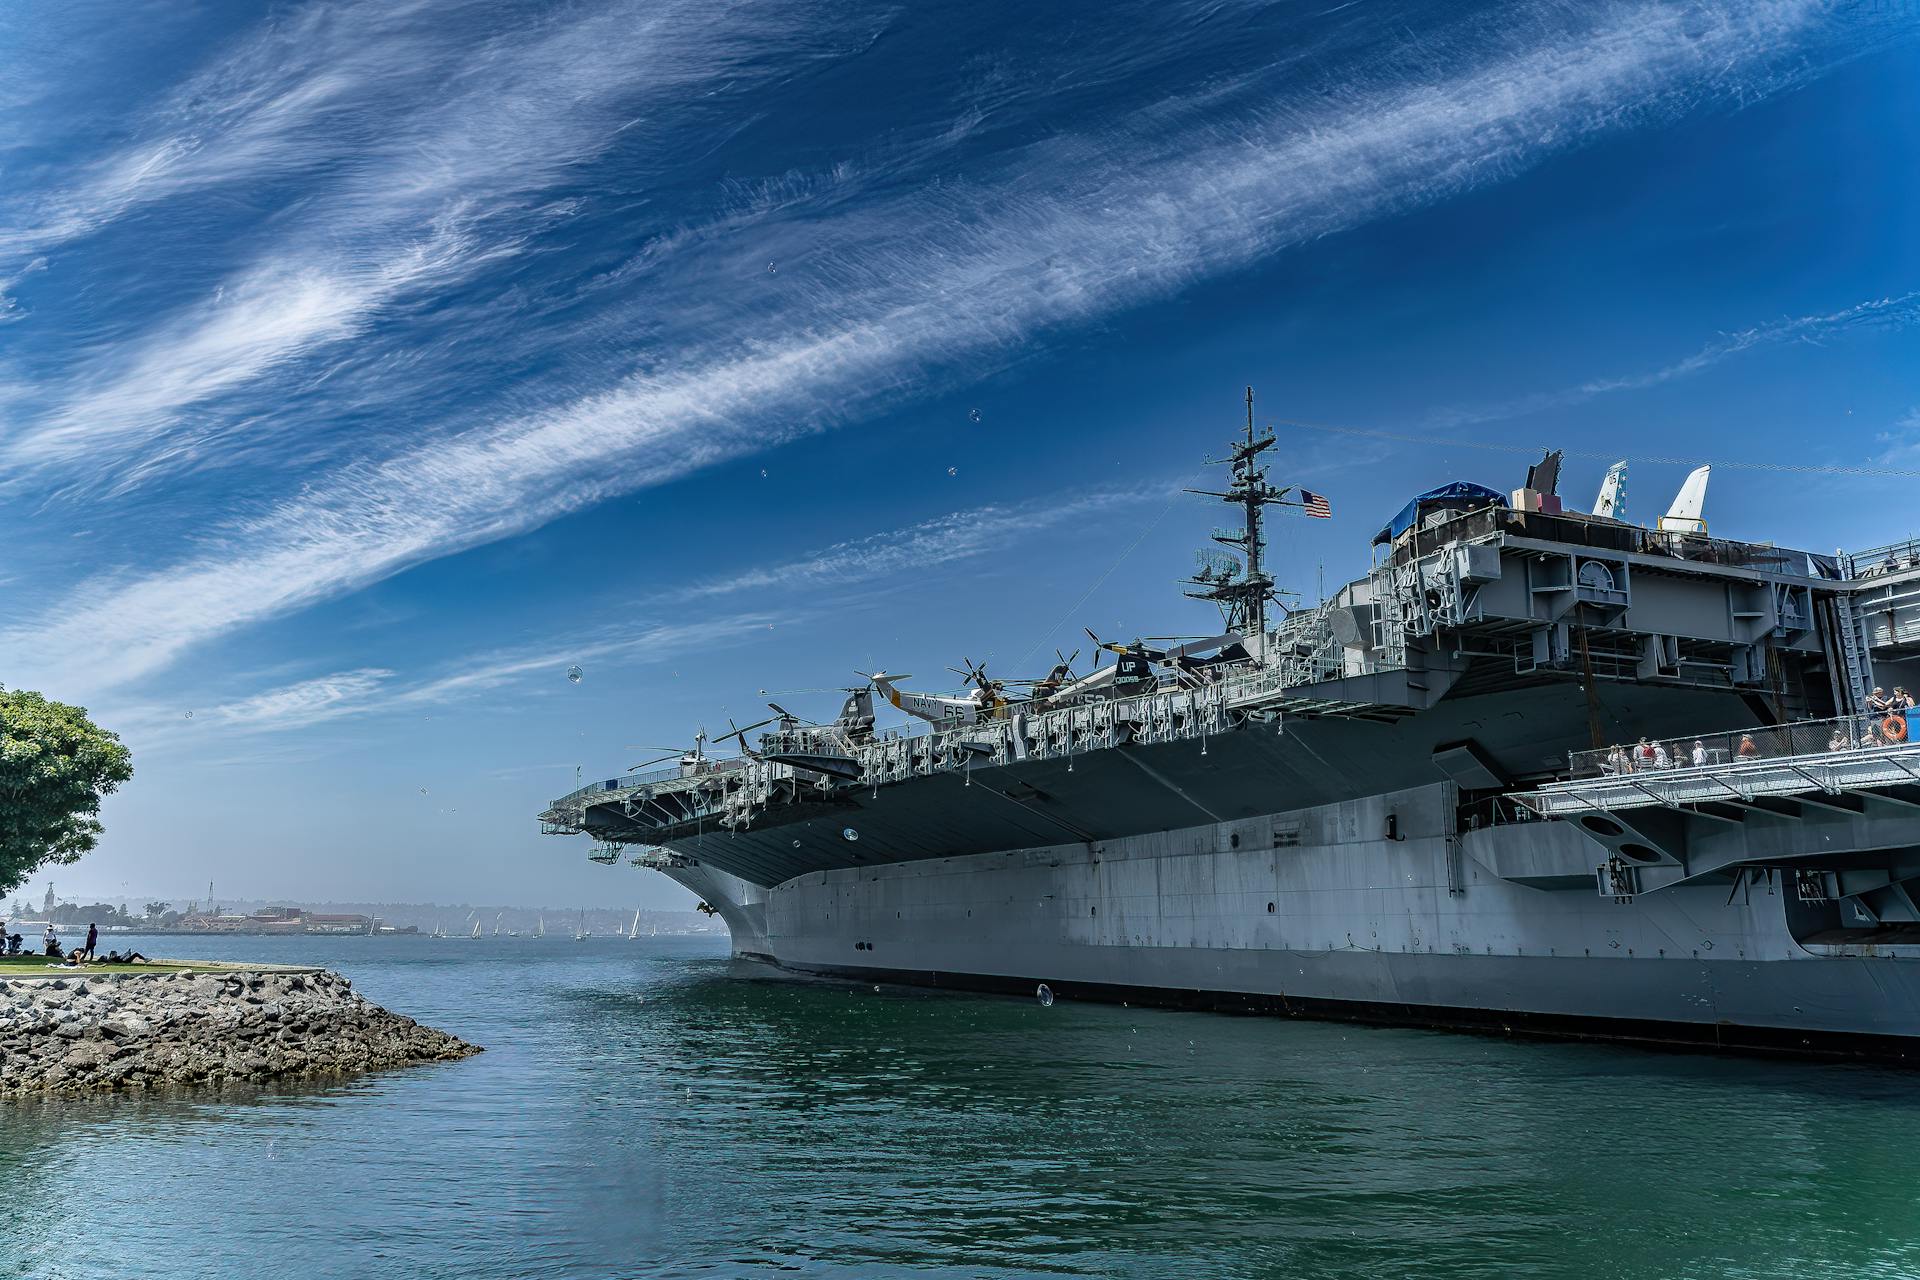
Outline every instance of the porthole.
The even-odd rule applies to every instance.
[[[1267,913],[1274,914],[1276,910],[1276,904],[1270,900],[1266,907]]]

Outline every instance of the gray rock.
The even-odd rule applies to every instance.
[[[367,1002],[338,974],[257,972],[219,975],[148,974],[92,975],[85,979],[0,979],[0,1097],[187,1085],[301,1075],[330,1076],[467,1056],[478,1048]]]

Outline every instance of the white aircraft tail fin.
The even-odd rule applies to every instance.
[[[1606,473],[1591,513],[1597,516],[1624,520],[1626,509],[1626,483],[1628,464],[1623,460],[1612,465]]]
[[[1681,487],[1666,515],[1658,522],[1661,531],[1687,533],[1704,533],[1708,530],[1703,517],[1705,496],[1710,476],[1710,466],[1703,465],[1690,473]]]

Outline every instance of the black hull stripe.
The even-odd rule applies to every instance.
[[[1663,1049],[1863,1061],[1920,1067],[1920,1037],[1717,1023],[1696,1023],[1301,997],[1278,994],[1164,988],[1055,980],[1047,977],[1027,977],[854,966],[794,966],[757,953],[740,953],[736,958],[769,964],[790,972],[845,979],[1031,997],[1042,981],[1060,998],[1228,1014],[1280,1016],[1387,1026],[1414,1027],[1528,1038],[1618,1043]]]

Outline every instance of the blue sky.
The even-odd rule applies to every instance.
[[[585,864],[579,845],[535,834],[542,800],[646,757],[630,748],[757,717],[765,698],[823,711],[854,668],[913,671],[940,684],[963,655],[1020,675],[1088,627],[1127,634],[1201,630],[1209,619],[1175,587],[1217,513],[1175,493],[1236,427],[1251,382],[1264,420],[1376,430],[1372,437],[1282,424],[1281,473],[1330,496],[1337,518],[1276,529],[1281,575],[1307,597],[1364,569],[1368,536],[1413,492],[1454,477],[1513,487],[1534,444],[1569,448],[1567,493],[1586,502],[1611,456],[1632,457],[1630,516],[1656,516],[1694,458],[1718,463],[1707,514],[1716,532],[1831,550],[1908,535],[1920,462],[1918,12],[1890,3],[1408,5],[1384,3],[843,6],[586,2],[560,6],[349,1],[331,4],[19,4],[0,23],[0,680],[85,704],[134,747],[137,779],[109,804],[102,850],[54,879],[71,892],[181,892],[212,878],[236,895],[574,903],[681,902],[665,880]]]

